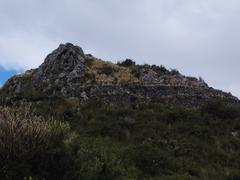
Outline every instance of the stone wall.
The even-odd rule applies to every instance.
[[[239,100],[235,97],[230,94],[226,93],[222,91],[211,88],[201,88],[185,87],[177,86],[155,85],[130,84],[124,85],[100,85],[88,86],[80,87],[74,96],[81,97],[83,93],[85,98],[93,98],[102,99],[109,102],[128,103],[138,100],[150,101],[155,99],[159,99],[163,101],[169,101],[169,103],[198,106],[213,98],[223,98],[232,102],[239,102]]]

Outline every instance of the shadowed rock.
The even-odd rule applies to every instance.
[[[33,76],[33,84],[37,86],[39,82],[47,79],[51,77],[51,76],[58,77],[61,79],[65,77],[67,77],[68,81],[71,81],[81,77],[84,76],[85,72],[84,61],[84,53],[82,49],[81,48],[70,43],[65,43],[67,44],[62,44],[55,50],[50,54],[47,56],[44,62],[36,71]]]

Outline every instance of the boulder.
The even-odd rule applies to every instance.
[[[32,79],[34,84],[34,86],[38,86],[39,82],[40,82],[46,79],[50,79],[56,77],[60,78],[61,79],[65,77],[67,77],[68,81],[75,80],[73,79],[80,78],[85,75],[84,54],[83,50],[81,48],[70,43],[65,43],[67,44],[62,44],[55,50],[52,53],[47,56],[43,64],[37,69],[33,75]]]

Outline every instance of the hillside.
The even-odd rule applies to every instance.
[[[15,76],[8,81],[3,88],[1,94],[10,97],[12,96],[20,98],[31,98],[64,96],[65,97],[76,97],[82,99],[86,99],[93,98],[102,99],[108,102],[129,103],[140,100],[146,101],[150,101],[157,98],[164,103],[168,103],[195,106],[201,105],[211,99],[219,98],[228,100],[234,102],[239,100],[230,94],[209,87],[203,80],[192,77],[187,77],[181,74],[176,70],[167,70],[164,66],[148,65],[136,65],[134,61],[128,59],[122,62],[115,64],[98,59],[90,55],[85,54],[81,48],[72,44],[68,43],[64,45],[62,43],[58,48],[48,55],[43,64],[36,69],[30,70],[22,74]]]
[[[9,79],[0,91],[0,179],[13,180],[36,180],[79,180],[176,180],[235,180],[240,179],[240,103],[238,99],[230,94],[210,87],[200,78],[188,77],[183,75],[176,70],[168,70],[164,66],[148,65],[138,65],[130,59],[114,64],[84,53],[80,47],[69,43],[61,45],[46,57],[45,61],[37,69],[33,69]]]

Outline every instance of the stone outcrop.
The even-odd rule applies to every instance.
[[[64,78],[69,82],[70,82],[74,80],[79,79],[85,75],[84,58],[84,54],[83,50],[79,47],[69,43],[65,44],[65,45],[61,44],[57,49],[47,56],[47,57],[42,65],[35,71],[33,75],[32,80],[35,86],[38,86],[39,82],[43,81],[52,77],[56,77],[60,80]]]
[[[85,55],[81,48],[72,44],[62,44],[50,54],[46,58],[44,62],[39,68],[28,71],[23,74],[12,77],[4,86],[0,92],[0,96],[24,98],[41,96],[42,97],[56,96],[67,97],[76,97],[83,101],[93,98],[113,103],[129,103],[137,101],[153,101],[157,99],[161,102],[175,104],[191,106],[198,106],[213,98],[227,99],[229,101],[239,103],[238,99],[230,94],[211,88],[200,78],[188,77],[181,74],[177,71],[169,71],[162,66],[138,65],[134,63],[127,66],[123,66],[114,64],[100,60],[89,55]]]
[[[142,68],[140,71],[140,81],[148,84],[152,84],[163,83],[164,81],[164,77],[159,75],[154,70],[147,68]]]

